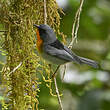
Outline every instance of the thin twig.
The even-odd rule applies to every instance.
[[[7,30],[0,30],[0,32],[7,32]]]
[[[63,82],[64,78],[66,70],[66,63],[64,66],[63,77],[62,75],[62,80]]]
[[[47,13],[46,4],[46,0],[44,0],[44,24],[47,24]]]
[[[9,74],[9,75],[15,72],[22,64],[22,62],[20,62],[19,65],[14,68]]]
[[[76,39],[76,44],[77,42],[77,35],[79,27],[80,16],[82,9],[82,5],[83,7],[84,0],[80,0],[80,5],[75,15],[74,21],[72,29],[72,39],[68,47],[71,48],[72,48],[74,42]]]
[[[72,49],[74,41],[76,40],[76,44],[77,42],[77,35],[79,27],[80,16],[82,9],[82,5],[83,7],[84,0],[80,0],[80,5],[76,12],[73,24],[72,31],[72,39],[68,47],[68,48]],[[66,67],[66,64],[65,67],[64,73],[65,73]],[[65,74],[64,75],[63,73],[63,78],[64,80],[64,76]]]
[[[56,87],[56,92],[58,100],[61,110],[63,110],[63,108],[60,96],[57,84],[56,79],[56,75],[60,67],[60,65],[58,65],[55,71],[52,75],[53,80],[54,78],[55,89]]]
[[[54,80],[56,91],[57,96],[58,100],[61,110],[63,110],[63,108],[60,96],[58,89],[57,82],[56,81],[56,77],[54,77]]]

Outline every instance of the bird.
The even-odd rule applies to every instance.
[[[98,63],[96,61],[86,58],[76,55],[74,52],[58,40],[54,31],[49,25],[45,24],[41,24],[39,25],[35,24],[33,25],[35,28],[35,30],[37,38],[36,45],[39,55],[42,57],[51,64],[62,65],[69,62],[74,62],[78,64],[86,64],[94,68],[98,68]]]

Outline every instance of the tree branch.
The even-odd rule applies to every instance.
[[[63,82],[64,78],[66,71],[66,63],[64,66],[64,69],[62,77],[62,80]]]
[[[80,13],[81,15],[82,8],[84,1],[85,0],[80,0],[80,5],[76,12],[74,19],[72,30],[72,39],[68,47],[68,48],[72,49],[74,41],[76,40],[76,44],[77,42],[77,35],[79,27],[80,17]],[[66,68],[66,64],[65,67],[62,79],[64,78]]]
[[[57,86],[56,77],[54,77],[54,80],[56,91],[57,96],[58,100],[61,110],[63,110],[63,108],[60,96],[59,91]]]
[[[84,1],[85,0],[80,0],[80,5],[75,15],[74,21],[72,29],[72,39],[68,47],[71,48],[72,48],[74,42],[76,39],[76,44],[77,42],[77,35],[79,27],[80,17],[80,13],[81,15],[82,8]]]

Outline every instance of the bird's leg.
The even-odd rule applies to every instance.
[[[54,78],[55,77],[57,72],[60,67],[60,65],[58,65],[55,71],[52,75],[53,80]]]

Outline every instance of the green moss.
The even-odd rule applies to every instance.
[[[48,69],[48,66],[44,61],[42,66],[40,63],[40,59],[34,52],[34,42],[35,42],[33,26],[34,23],[39,24],[43,24],[44,22],[44,4],[43,0],[7,0],[2,2],[1,8],[2,10],[1,11],[2,17],[0,17],[1,23],[2,21],[4,25],[6,30],[8,30],[6,37],[5,35],[4,47],[8,53],[7,58],[7,62],[5,66],[3,68],[3,83],[6,88],[6,91],[5,96],[9,99],[8,103],[4,105],[3,110],[7,109],[4,107],[8,107],[8,109],[15,110],[26,110],[30,109],[34,110],[34,109],[36,105],[36,109],[38,109],[38,103],[39,103],[37,98],[39,90],[38,85],[39,84],[37,75],[40,72],[42,76],[45,77],[43,73],[43,72],[48,74],[45,75],[49,76],[44,81],[48,83],[50,85],[49,87],[51,91],[51,87],[50,72]],[[46,0],[47,2],[47,24],[48,24],[53,27],[58,34],[63,35],[59,30],[60,22],[60,16],[58,12],[59,9],[56,0]],[[20,61],[22,64],[16,71],[12,72],[15,68],[19,65]],[[42,68],[40,71],[39,67]],[[36,73],[36,67],[37,69],[37,74]],[[64,35],[63,38],[64,40]]]

